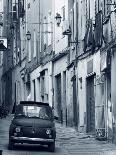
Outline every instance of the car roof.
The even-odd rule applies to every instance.
[[[31,104],[29,105],[38,105],[49,106],[49,103],[40,102],[32,101],[20,101],[20,104],[22,105],[26,104],[27,105]]]

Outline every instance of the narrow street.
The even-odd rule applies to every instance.
[[[116,155],[116,146],[113,144],[109,143],[105,141],[99,141],[95,140],[92,136],[88,136],[81,133],[76,132],[73,128],[62,126],[60,124],[56,123],[57,134],[56,145],[56,150],[54,153],[56,155]],[[3,155],[43,155],[47,155],[54,154],[50,152],[49,152],[47,148],[46,147],[38,146],[25,146],[19,145],[15,147],[15,150],[11,151],[8,150],[8,131],[10,122],[12,117],[10,116],[9,116],[5,119],[0,119],[0,149],[4,150],[3,151]]]

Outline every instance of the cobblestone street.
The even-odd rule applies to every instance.
[[[106,141],[99,141],[95,140],[92,136],[85,135],[81,133],[76,132],[75,129],[69,127],[61,126],[60,124],[56,123],[57,134],[56,145],[56,150],[54,154],[56,155],[116,155],[116,146]],[[17,146],[16,145],[15,150],[11,151],[8,150],[8,132],[10,121],[12,117],[10,115],[9,117],[2,119],[0,119],[0,149],[4,150],[3,151],[3,155],[43,155],[49,155],[54,153],[52,153],[48,152],[48,149],[44,147],[36,146]]]

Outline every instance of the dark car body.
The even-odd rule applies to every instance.
[[[40,102],[26,101],[21,101],[19,105],[17,105],[14,117],[11,123],[9,130],[9,149],[13,149],[15,143],[22,143],[39,144],[48,145],[49,148],[52,153],[55,149],[55,145],[56,131],[55,127],[54,118],[53,114],[52,109],[49,105],[50,104]]]

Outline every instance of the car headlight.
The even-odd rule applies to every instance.
[[[21,129],[19,128],[21,127],[16,127],[15,130],[18,134],[19,133]]]
[[[51,130],[49,129],[47,129],[46,132],[47,135],[50,135],[51,134]]]

